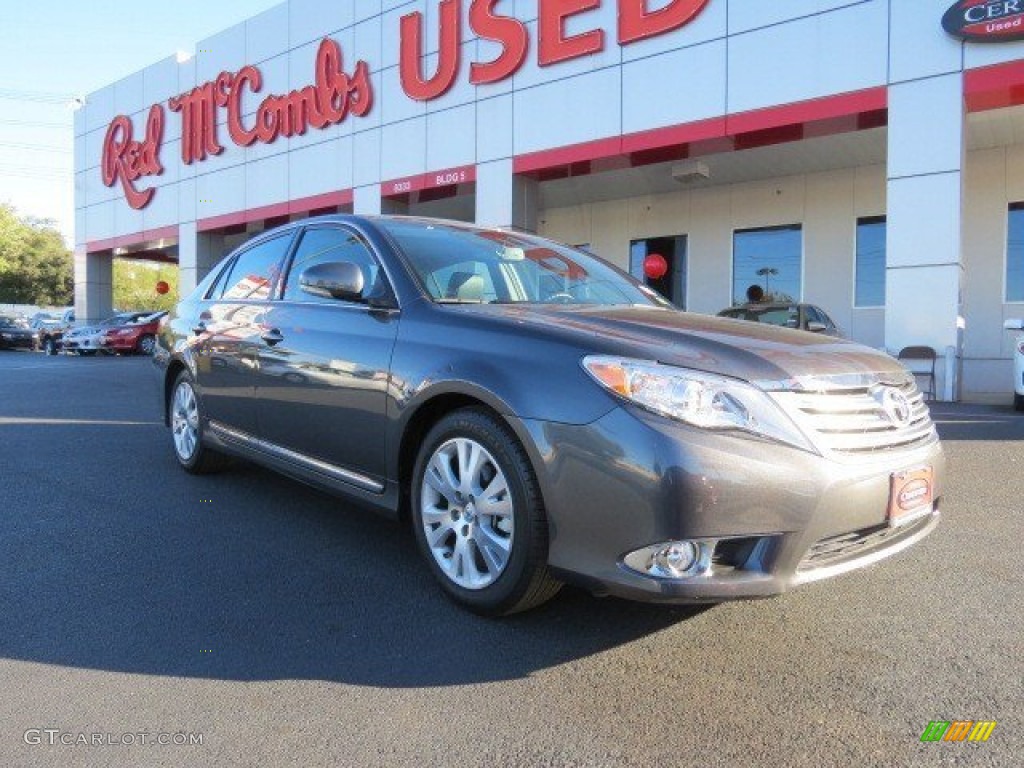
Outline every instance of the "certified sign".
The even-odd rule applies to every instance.
[[[942,22],[945,31],[955,37],[967,41],[997,43],[1024,39],[1024,0],[958,0],[944,15]]]

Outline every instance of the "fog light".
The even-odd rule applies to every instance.
[[[679,540],[665,542],[647,547],[628,554],[623,561],[627,567],[643,574],[660,578],[679,579],[705,575],[710,570],[711,554],[714,548],[714,541]]]
[[[658,567],[675,577],[685,576],[697,562],[699,550],[696,544],[690,541],[673,542],[659,551],[655,557],[655,562]]]

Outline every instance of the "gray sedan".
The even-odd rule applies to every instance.
[[[867,348],[823,335],[680,312],[625,274],[594,256],[539,237],[457,223],[399,217],[332,216],[296,222],[262,234],[226,257],[161,325],[155,359],[161,403],[176,460],[189,473],[219,470],[229,455],[244,457],[403,521],[411,528],[430,572],[450,597],[473,611],[496,616],[537,606],[569,581],[597,593],[660,602],[706,602],[766,596],[878,561],[919,541],[938,523],[944,462],[936,431],[912,378],[895,360]]]
[[[812,304],[782,302],[784,303],[752,303],[729,308],[718,313],[719,316],[768,324],[839,337],[843,337],[842,330],[822,308]]]

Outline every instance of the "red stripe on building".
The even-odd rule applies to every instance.
[[[969,112],[978,112],[1024,104],[1024,61],[1015,61],[965,71],[964,88],[966,105]]]
[[[167,239],[177,239],[179,231],[177,225],[146,230],[132,234],[119,236],[112,238],[90,242],[86,244],[86,252],[93,253],[120,248]]]
[[[672,161],[684,158],[763,146],[886,125],[888,94],[886,86],[875,88],[644,131],[613,138],[566,146],[517,156],[514,160],[515,173],[532,175],[541,180],[580,175],[616,167]]]
[[[197,223],[197,230],[202,232],[246,224],[250,222],[285,217],[298,213],[351,204],[353,200],[353,190],[346,189],[269,205],[201,219]]]

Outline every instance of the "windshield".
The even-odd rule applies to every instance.
[[[769,324],[782,327],[799,328],[799,308],[795,305],[757,307],[748,305],[749,306],[738,307],[720,312],[720,316]]]
[[[391,219],[377,222],[399,245],[410,266],[432,299],[441,303],[590,304],[613,305],[669,306],[654,291],[636,283],[601,260],[587,253],[542,238],[512,232]]]
[[[0,327],[17,328],[25,328],[29,327],[27,321],[22,317],[0,316]]]

